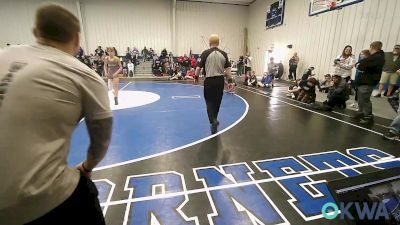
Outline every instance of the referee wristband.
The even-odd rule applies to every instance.
[[[83,161],[82,164],[81,164],[84,171],[84,172],[88,173],[93,171],[91,170],[89,170],[85,168],[84,163]]]

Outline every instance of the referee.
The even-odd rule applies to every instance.
[[[229,61],[226,53],[218,48],[219,44],[219,39],[218,35],[214,34],[210,36],[209,41],[210,49],[204,51],[201,55],[201,60],[197,67],[196,72],[196,76],[199,76],[202,67],[205,71],[204,92],[204,97],[206,102],[209,121],[211,125],[211,132],[216,133],[219,122],[217,119],[223,94],[224,84],[224,75],[227,75],[228,80],[232,80],[231,73],[231,65]]]

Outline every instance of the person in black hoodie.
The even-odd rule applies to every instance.
[[[360,61],[357,68],[360,72],[360,77],[357,83],[358,87],[357,88],[358,103],[359,109],[354,118],[361,119],[359,123],[367,125],[374,123],[374,117],[372,113],[372,104],[370,99],[373,91],[374,87],[379,83],[382,72],[383,67],[385,63],[385,59],[384,52],[380,49],[382,49],[382,42],[376,41],[371,43],[369,48],[370,56]]]

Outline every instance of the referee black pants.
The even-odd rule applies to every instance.
[[[222,76],[218,76],[214,77],[207,77],[204,82],[204,96],[207,107],[208,119],[209,117],[209,122],[212,123],[217,120],[217,118],[219,111],[223,94],[224,84],[224,77]]]

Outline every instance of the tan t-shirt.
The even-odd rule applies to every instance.
[[[74,168],[69,168],[67,164],[67,158],[70,148],[70,139],[74,129],[82,118],[96,120],[112,117],[106,85],[100,77],[86,66],[73,57],[54,48],[40,45],[33,46],[15,46],[7,48],[0,52],[0,194],[0,224],[22,224],[38,218],[53,209],[67,199],[74,191],[79,180],[79,171]]]

